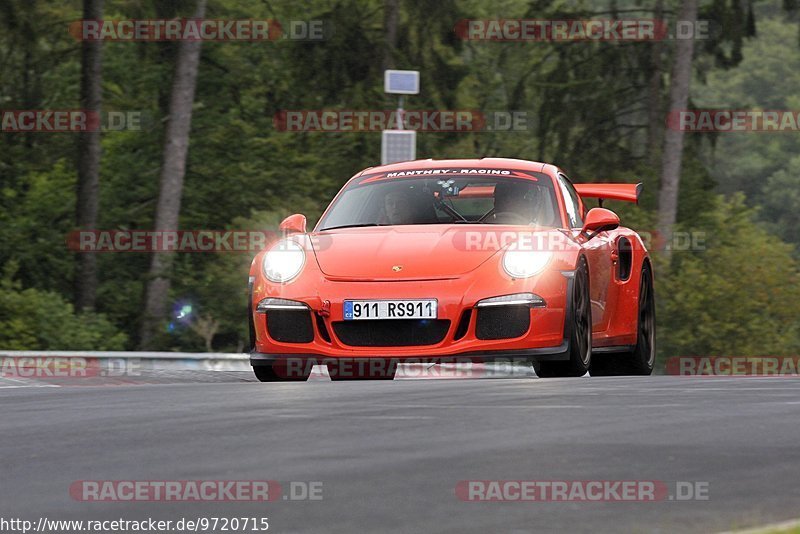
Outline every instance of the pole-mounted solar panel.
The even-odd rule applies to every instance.
[[[386,164],[405,161],[410,161],[416,159],[416,130],[383,130],[382,135],[381,158],[381,164]]]
[[[397,70],[386,70],[384,78],[384,91],[389,94],[398,94],[397,129],[393,130],[386,130],[382,131],[381,163],[385,164],[412,160],[416,159],[416,130],[403,130],[403,95],[419,94],[419,71]]]

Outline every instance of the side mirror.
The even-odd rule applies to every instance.
[[[592,237],[599,232],[616,229],[620,224],[620,218],[613,212],[603,208],[593,208],[588,212],[581,232],[589,237],[590,232]]]
[[[286,234],[299,233],[306,233],[306,225],[307,221],[305,216],[302,214],[293,214],[282,221],[279,227],[280,230]]]

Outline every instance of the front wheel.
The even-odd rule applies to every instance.
[[[279,382],[306,381],[311,373],[304,370],[299,370],[290,369],[285,365],[262,364],[253,366],[253,370],[256,377],[261,382]]]
[[[534,363],[534,369],[537,375],[542,378],[557,377],[577,377],[584,376],[588,371],[591,364],[592,322],[588,266],[585,258],[581,257],[574,275],[570,306],[571,310],[567,319],[570,323],[569,352],[569,360],[563,361],[547,361]]]

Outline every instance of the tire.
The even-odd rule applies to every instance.
[[[271,364],[263,364],[261,365],[254,365],[253,368],[254,373],[260,382],[299,382],[306,381],[310,375],[310,372],[301,374],[293,374],[291,377],[283,368],[277,369]]]
[[[546,361],[534,363],[534,370],[539,378],[562,377],[577,377],[584,376],[590,368],[592,355],[591,354],[592,335],[591,330],[592,320],[588,266],[585,258],[581,257],[575,272],[568,320],[570,321],[569,360],[561,361]]]
[[[644,376],[651,375],[653,370],[656,352],[655,339],[655,303],[652,273],[649,264],[645,263],[642,268],[638,305],[637,336],[637,343],[634,351],[604,354],[593,361],[590,372],[592,376],[622,376],[627,375]]]

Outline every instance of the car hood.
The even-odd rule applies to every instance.
[[[311,240],[320,269],[327,276],[333,278],[359,280],[422,280],[456,278],[475,269],[497,253],[503,240],[496,239],[497,235],[518,232],[520,227],[507,227],[496,225],[421,225],[417,226],[359,227],[313,233]],[[521,230],[530,233],[528,229]]]

